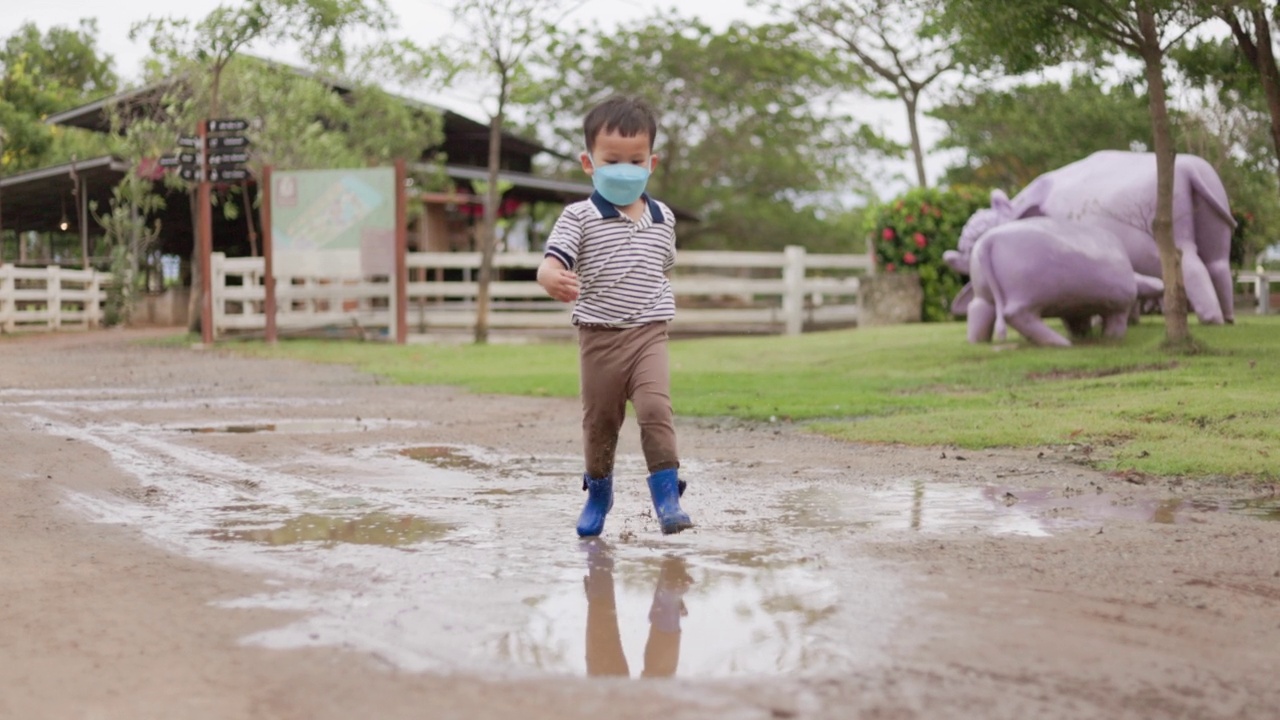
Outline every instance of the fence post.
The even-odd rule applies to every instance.
[[[61,297],[62,285],[61,270],[60,266],[52,265],[46,268],[47,276],[45,289],[47,302],[46,307],[48,329],[57,330],[61,329],[62,301]]]
[[[782,304],[786,335],[801,335],[803,327],[805,263],[806,251],[803,246],[785,246],[784,253],[783,279],[785,288]]]
[[[12,333],[15,329],[15,321],[14,314],[16,310],[16,303],[14,299],[15,285],[13,275],[13,266],[8,264],[0,264],[0,329],[7,333]]]
[[[216,340],[217,332],[225,320],[225,300],[226,274],[224,266],[225,253],[215,252],[209,254],[210,274],[210,292],[212,304],[211,321],[211,328],[207,336]]]
[[[100,327],[102,319],[101,276],[97,270],[89,269],[90,279],[86,288],[85,310],[86,314],[86,329],[94,329]]]
[[[1270,286],[1268,273],[1259,273],[1255,285],[1258,303],[1257,308],[1257,314],[1262,315],[1267,315],[1270,311]]]

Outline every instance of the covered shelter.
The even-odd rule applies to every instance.
[[[6,257],[20,264],[35,263],[84,266],[94,264],[97,240],[102,234],[101,228],[91,217],[91,207],[106,208],[112,189],[130,168],[128,164],[110,156],[85,160],[0,177],[0,229],[18,234],[17,249],[6,248]]]
[[[107,156],[0,177],[0,228],[29,234],[31,247],[6,248],[0,260],[107,266],[106,251],[100,251],[102,230],[90,213],[91,203],[102,213],[108,207],[112,189],[132,168],[127,161]],[[425,203],[425,210],[410,229],[409,249],[424,251],[473,250],[482,209],[475,194],[477,183],[486,181],[489,125],[453,111],[407,99],[403,101],[442,117],[443,141],[437,146],[425,148],[410,169],[438,174],[440,157],[447,159],[442,172],[452,183],[451,194],[465,199],[458,203]],[[534,157],[542,153],[567,160],[562,154],[514,134],[503,133],[500,180],[506,188],[500,208],[502,217],[516,216],[526,235],[535,227],[528,209],[539,203],[565,204],[586,198],[594,188],[587,182],[543,177],[534,172]],[[155,116],[165,97],[182,78],[171,78],[142,87],[126,90],[47,117],[47,123],[101,133],[113,133],[111,114],[122,111],[126,120]],[[180,257],[184,267],[194,245],[192,198],[182,190],[164,189],[166,208],[155,216],[162,223],[158,253]],[[214,212],[214,249],[232,257],[258,254],[257,212],[241,212],[235,221]],[[245,196],[222,196],[249,205],[258,189],[252,176],[242,184]],[[345,96],[356,91],[351,84],[324,79],[333,92]],[[143,172],[159,175],[153,160],[143,161]],[[692,213],[672,208],[684,220],[697,219]],[[287,68],[301,77],[313,77],[307,70]],[[538,238],[528,238],[523,248],[532,250]]]

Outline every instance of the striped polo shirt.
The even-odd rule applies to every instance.
[[[672,320],[676,312],[673,291],[665,273],[673,267],[676,255],[674,214],[667,206],[644,195],[648,210],[637,220],[633,220],[596,192],[589,199],[568,205],[557,221],[547,241],[545,255],[554,257],[579,276],[579,295],[571,316],[574,324],[600,324],[620,328],[637,327],[651,322]]]

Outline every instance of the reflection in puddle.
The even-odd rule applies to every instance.
[[[843,658],[852,638],[823,625],[837,610],[838,592],[835,583],[792,565],[748,568],[711,564],[674,555],[637,561],[615,560],[615,553],[605,542],[594,540],[582,544],[587,553],[583,570],[567,578],[562,591],[535,601],[526,627],[503,636],[496,649],[502,659],[539,670],[601,676],[636,677],[772,675],[820,670]]]
[[[1196,513],[1227,511],[1280,520],[1280,502],[1272,498],[1222,503],[1178,498],[1141,498],[1117,493],[1043,488],[1028,489],[1004,486],[971,487],[918,481],[872,491],[838,484],[821,484],[791,493],[784,505],[787,521],[805,528],[833,530],[850,529],[906,530],[938,533],[976,530],[996,534],[1043,536],[1059,531],[1117,521],[1168,524],[1190,522]]]
[[[1239,501],[1232,504],[1232,510],[1241,514],[1264,520],[1280,521],[1280,497],[1270,496]]]
[[[436,540],[445,536],[454,526],[413,516],[371,513],[363,516],[352,518],[305,514],[287,521],[279,527],[249,529],[233,528],[238,523],[234,520],[224,523],[224,528],[208,533],[213,539],[227,541],[247,541],[275,546],[305,543],[318,543],[331,546],[340,543],[389,546],[404,546],[427,540]]]
[[[358,418],[349,419],[310,419],[282,420],[226,424],[192,425],[173,428],[175,432],[194,434],[249,434],[269,432],[283,434],[320,434],[354,432],[362,432],[396,426],[409,426],[410,423],[398,422],[387,420],[369,420]]]

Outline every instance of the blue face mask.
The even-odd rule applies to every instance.
[[[594,171],[592,176],[594,188],[608,201],[617,207],[626,207],[638,200],[644,192],[651,172],[647,167],[625,163],[597,166],[591,158]]]

